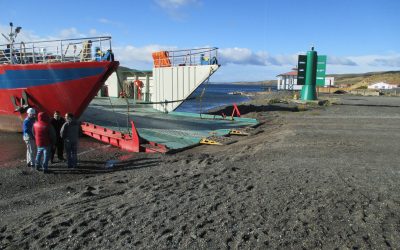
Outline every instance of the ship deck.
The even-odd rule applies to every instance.
[[[233,121],[230,118],[224,119],[220,116],[191,113],[181,112],[171,112],[167,114],[156,110],[147,104],[135,104],[133,100],[116,98],[103,98],[95,97],[79,120],[91,123],[124,133],[128,133],[131,127],[128,121],[133,121],[140,136],[147,140],[166,145],[168,148],[176,150],[198,145],[202,138],[213,136],[223,136],[228,134],[231,129],[235,129],[254,126],[258,124],[257,119],[245,118],[239,118],[235,117]],[[129,101],[129,113],[128,108],[127,101]]]

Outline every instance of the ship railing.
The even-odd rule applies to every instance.
[[[160,51],[152,53],[154,66],[155,68],[162,67],[187,66],[205,65],[209,65],[218,64],[218,47],[209,47],[207,48],[184,49],[182,50]]]
[[[113,60],[111,41],[111,37],[107,36],[102,37],[95,37],[72,39],[52,40],[32,42],[23,42],[11,44],[6,44],[0,45],[0,64],[25,64],[65,62],[80,62]]]

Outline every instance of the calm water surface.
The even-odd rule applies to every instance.
[[[218,83],[209,83],[200,85],[187,100],[180,105],[176,111],[198,113],[203,113],[210,109],[235,103],[239,104],[240,103],[248,101],[249,97],[238,95],[233,95],[229,93],[236,92],[256,92],[265,91],[268,87],[261,85],[246,85],[240,84]],[[271,86],[272,90],[276,90],[276,88]]]

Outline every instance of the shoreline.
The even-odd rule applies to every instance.
[[[259,85],[273,87],[277,87],[277,80],[265,80],[267,81],[262,81],[250,82],[246,81],[240,82],[232,82],[229,84],[242,85]]]

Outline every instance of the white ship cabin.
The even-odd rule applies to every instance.
[[[378,90],[391,89],[397,88],[397,85],[390,84],[383,82],[376,82],[378,83],[374,83],[368,86],[368,89],[374,89]]]
[[[297,68],[293,68],[292,71],[280,74],[277,77],[277,89],[280,90],[300,90],[302,89],[302,85],[297,85]],[[325,77],[325,83],[324,87],[333,87],[335,83],[334,82],[334,77]]]

